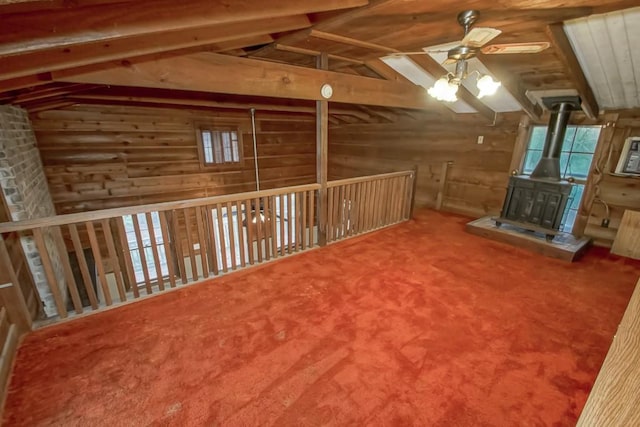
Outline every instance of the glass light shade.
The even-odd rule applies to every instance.
[[[485,75],[478,79],[477,83],[477,87],[479,90],[478,98],[482,98],[485,96],[490,96],[495,94],[498,89],[501,85],[501,82],[494,81],[492,77],[488,75]]]
[[[429,96],[430,95],[439,101],[452,102],[458,101],[457,100],[456,94],[458,90],[458,85],[450,82],[446,75],[435,82],[434,86],[428,89]]]

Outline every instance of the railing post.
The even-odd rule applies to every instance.
[[[414,209],[415,205],[415,201],[417,186],[417,181],[418,165],[414,165],[412,169],[412,176],[411,190],[410,203],[409,218],[407,219],[413,219]]]
[[[0,305],[6,308],[10,321],[18,327],[18,336],[26,332],[32,330],[32,319],[10,258],[3,236],[0,233]]]

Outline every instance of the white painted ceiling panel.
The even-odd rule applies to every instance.
[[[601,109],[623,109],[640,108],[640,7],[587,17],[565,22],[564,28],[580,64]]]

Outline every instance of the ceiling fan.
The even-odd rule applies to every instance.
[[[464,37],[458,45],[448,50],[426,50],[415,52],[394,52],[391,56],[418,55],[447,52],[447,56],[442,65],[455,64],[455,72],[449,72],[436,81],[433,87],[428,89],[428,93],[439,101],[453,102],[457,100],[456,94],[463,80],[469,76],[468,69],[468,60],[477,57],[479,53],[490,54],[537,53],[551,47],[549,42],[518,43],[485,45],[502,33],[500,29],[481,27],[472,28],[480,16],[480,12],[476,10],[467,10],[459,13],[457,19],[464,31]],[[478,98],[495,94],[502,83],[496,81],[489,75],[482,75],[476,70],[479,74],[476,84],[478,91]]]
[[[474,58],[480,53],[487,54],[520,54],[539,53],[550,47],[550,42],[537,42],[515,43],[485,45],[503,32],[498,29],[487,27],[480,27],[472,28],[480,16],[480,12],[476,10],[467,10],[459,13],[457,17],[458,22],[464,31],[464,36],[460,44],[446,51],[425,49],[425,50],[413,52],[395,52],[391,54],[395,56],[402,55],[416,55],[447,52],[447,58],[443,63],[443,65],[456,63],[458,61],[465,61],[469,59]]]

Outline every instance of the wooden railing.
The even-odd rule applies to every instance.
[[[319,184],[301,186],[207,198],[97,211],[0,224],[0,234],[18,232],[23,237],[33,237],[57,315],[63,319],[73,314],[99,310],[117,303],[122,303],[184,284],[191,283],[251,265],[311,248],[317,244],[314,226],[316,214],[315,194]],[[2,239],[0,246],[6,246]]]
[[[112,209],[0,224],[0,267],[9,273],[2,283],[8,286],[7,294],[12,298],[11,309],[16,311],[22,330],[31,329],[31,320],[50,322],[128,302],[276,258],[307,250],[318,245],[318,230],[325,231],[329,243],[403,221],[410,217],[415,173],[408,171],[328,182],[326,204],[317,204],[320,184],[314,184],[214,197]],[[35,256],[43,274],[35,273],[23,262],[28,257],[32,264]],[[327,222],[319,227],[318,205],[326,206]],[[27,255],[8,250],[10,248],[32,247],[34,253]]]
[[[327,242],[333,242],[401,222],[410,218],[414,191],[415,171],[405,171],[362,177],[352,178],[329,182],[327,186],[327,204],[328,208],[327,225]]]

